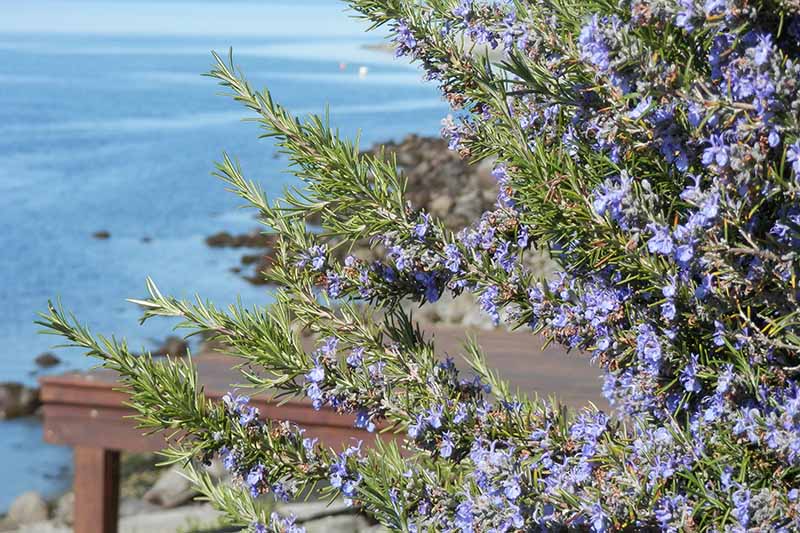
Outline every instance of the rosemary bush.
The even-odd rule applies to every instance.
[[[217,57],[211,75],[257,116],[264,129],[287,154],[304,185],[271,202],[227,155],[217,172],[279,238],[278,259],[268,275],[279,287],[275,303],[265,308],[221,310],[201,300],[188,302],[166,297],[149,280],[144,317],[183,317],[182,327],[219,337],[241,361],[243,374],[257,389],[269,388],[356,415],[356,425],[373,432],[377,424],[397,432],[395,443],[333,451],[308,438],[294,425],[261,419],[245,397],[232,394],[216,404],[202,397],[191,362],[132,356],[123,341],[93,336],[72,317],[53,304],[40,323],[120,373],[144,428],[187,433],[165,453],[172,460],[194,464],[219,454],[240,483],[216,487],[201,470],[191,470],[199,489],[234,522],[258,532],[302,530],[290,517],[264,516],[251,498],[270,491],[280,498],[299,498],[321,483],[393,530],[410,531],[746,531],[800,531],[800,339],[797,280],[800,237],[800,7],[795,0],[505,0],[349,0],[352,7],[375,24],[391,28],[398,53],[421,64],[458,114],[442,127],[452,149],[473,161],[493,157],[500,190],[496,207],[457,235],[404,200],[404,182],[391,159],[364,154],[315,116],[300,122],[264,92],[254,91],[230,61]],[[612,417],[591,408],[570,414],[554,403],[515,395],[485,364],[477,345],[466,348],[476,376],[461,377],[451,361],[442,360],[400,307],[400,301],[434,302],[445,292],[473,292],[494,321],[526,328],[588,355],[606,371],[603,391],[617,411]],[[337,260],[328,247],[328,236],[343,247],[365,237],[388,251],[383,261]],[[522,256],[545,246],[563,269],[556,278],[543,281],[524,269]],[[298,325],[319,335],[318,349],[305,354],[296,334]],[[318,214],[323,232],[310,232],[304,220]]]

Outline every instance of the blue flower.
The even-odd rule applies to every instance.
[[[713,341],[716,346],[723,346],[725,343],[725,329],[724,325],[720,322],[715,320],[714,323],[715,331],[713,337]]]
[[[627,113],[627,116],[633,120],[637,120],[642,117],[651,105],[652,103],[652,98],[649,96],[640,100],[640,101],[632,110]]]
[[[328,295],[332,298],[338,298],[341,293],[343,288],[342,279],[338,274],[332,271],[328,271],[326,275],[327,285],[327,289]]]
[[[248,473],[245,479],[245,481],[250,491],[250,494],[255,498],[260,494],[264,473],[264,466],[261,464],[256,464]]]
[[[315,245],[308,249],[307,251],[302,253],[296,264],[298,267],[303,268],[308,265],[311,265],[312,269],[316,271],[321,271],[324,269],[326,262],[326,249],[325,245]]]
[[[395,28],[396,35],[394,40],[397,45],[397,48],[395,54],[397,58],[405,55],[412,54],[415,50],[417,46],[417,42],[405,21],[400,20]]]
[[[671,321],[675,318],[676,314],[676,308],[673,300],[668,300],[661,305],[661,314],[666,320]]]
[[[419,217],[418,221],[414,227],[413,232],[418,239],[423,240],[427,233],[429,229],[430,225],[430,215],[426,213],[422,213]]]
[[[320,362],[315,362],[315,366],[306,375],[306,379],[311,382],[315,383],[319,383],[325,380],[325,371],[323,367],[318,363]]]
[[[444,252],[445,252],[445,266],[451,273],[457,273],[461,270],[462,256],[458,248],[455,244],[450,243],[446,245]]]
[[[453,437],[453,433],[449,431],[442,434],[442,439],[439,445],[439,453],[441,457],[445,458],[449,458],[452,454],[454,448]]]
[[[249,425],[253,421],[257,420],[259,414],[259,410],[255,407],[249,406],[241,411],[239,418],[240,425],[245,426]]]
[[[588,61],[602,71],[608,71],[610,67],[610,51],[600,28],[600,20],[598,16],[594,15],[588,24],[584,25],[580,33],[578,41],[581,47],[582,58]]]
[[[796,177],[800,179],[800,139],[787,148],[786,160],[792,164],[792,169],[794,172]]]
[[[652,326],[647,324],[643,324],[638,327],[637,344],[637,350],[641,358],[649,364],[651,368],[657,370],[660,364],[662,353],[662,348],[659,340]]]
[[[757,44],[753,51],[754,63],[758,66],[764,65],[766,63],[773,52],[772,36],[767,33],[760,33],[757,38]]]
[[[727,6],[727,0],[706,0],[704,4],[704,10],[706,15],[709,16],[716,14],[720,11],[724,10]]]
[[[596,533],[604,533],[607,529],[607,523],[608,519],[605,512],[598,502],[591,507],[590,520],[592,531]]]
[[[400,271],[403,271],[410,267],[409,263],[410,259],[405,249],[397,245],[393,245],[395,246],[390,247],[389,251],[387,255],[394,260],[396,268]]]
[[[653,232],[653,236],[648,240],[648,250],[652,253],[658,253],[664,255],[671,255],[675,248],[673,240],[667,227],[657,224],[651,224],[647,227]]]
[[[422,290],[427,301],[431,303],[436,302],[440,297],[440,290],[439,283],[435,274],[431,272],[415,272],[414,277],[417,282],[422,285]]]
[[[518,477],[515,476],[510,478],[504,483],[504,487],[503,492],[506,498],[510,500],[516,500],[520,496],[522,491],[520,486]]]
[[[455,17],[463,19],[468,20],[472,12],[472,0],[461,0],[458,6],[454,8],[452,12]]]
[[[478,301],[483,311],[487,313],[491,318],[494,324],[497,325],[500,319],[497,300],[499,299],[499,287],[490,284],[478,298]]]
[[[455,525],[459,528],[462,533],[473,533],[473,507],[472,502],[468,499],[466,499],[457,506],[454,518]]]
[[[710,146],[704,150],[702,157],[702,161],[705,166],[709,166],[713,164],[723,168],[728,165],[730,149],[724,139],[722,134],[712,134],[708,142],[709,142]]]
[[[432,428],[437,429],[441,427],[442,425],[443,406],[435,406],[428,409],[428,414],[425,418],[426,423],[432,427]]]
[[[693,0],[678,0],[678,5],[682,8],[677,14],[675,20],[676,26],[682,28],[688,32],[692,32],[695,28],[694,23],[694,19],[696,15],[694,9],[694,4]]]
[[[408,425],[408,435],[410,438],[415,440],[418,439],[421,434],[425,429],[426,425],[427,425],[422,415],[417,415],[414,423]]]
[[[365,409],[361,409],[357,411],[354,426],[357,428],[365,429],[369,432],[374,432],[375,428],[375,424],[373,423],[369,414]]]
[[[692,354],[689,362],[680,373],[680,381],[686,391],[695,393],[700,392],[702,387],[696,375],[697,370],[698,358],[697,354]]]
[[[456,411],[453,417],[453,423],[460,424],[464,422],[468,417],[468,411],[466,405],[463,403],[459,402],[456,407]]]
[[[676,262],[683,268],[687,268],[689,266],[692,259],[694,255],[694,247],[690,244],[682,244],[677,247],[675,255]]]
[[[750,519],[750,510],[749,510],[751,495],[750,491],[746,489],[740,489],[732,494],[732,500],[734,505],[733,514],[741,526],[745,528],[747,527]]]
[[[346,362],[349,367],[354,368],[361,366],[363,359],[363,355],[365,351],[365,347],[355,347],[346,358]]]
[[[226,446],[223,446],[220,450],[220,455],[222,459],[223,465],[227,471],[232,471],[236,470],[238,463],[236,454]]]
[[[306,451],[308,453],[313,455],[315,446],[318,440],[317,438],[311,438],[305,437],[302,442],[303,447]]]
[[[306,394],[308,398],[312,400],[312,407],[316,410],[318,410],[324,405],[325,397],[323,392],[317,383],[313,382],[307,385]]]
[[[515,266],[517,257],[510,249],[511,242],[505,241],[498,246],[492,259],[503,268],[507,272],[511,272]]]
[[[674,277],[672,277],[667,284],[662,287],[662,295],[666,298],[674,298],[677,292],[677,289]]]

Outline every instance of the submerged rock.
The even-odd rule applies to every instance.
[[[207,237],[205,241],[208,246],[213,247],[225,247],[238,248],[242,247],[253,248],[265,248],[273,246],[275,241],[275,236],[271,234],[266,234],[258,230],[254,230],[247,234],[233,235],[225,231]]]
[[[40,404],[38,389],[28,387],[20,383],[12,382],[2,382],[0,385],[0,419],[7,419],[33,415]]]
[[[61,363],[61,360],[54,354],[49,352],[45,352],[37,356],[34,361],[37,366],[41,368],[47,368],[55,366]]]

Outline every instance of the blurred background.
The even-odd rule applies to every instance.
[[[247,113],[220,93],[213,81],[200,75],[211,68],[211,50],[234,49],[236,60],[256,87],[269,86],[277,100],[296,113],[322,112],[329,103],[333,124],[350,137],[362,129],[362,145],[402,138],[407,134],[436,135],[447,108],[433,85],[422,83],[419,71],[384,48],[382,30],[372,33],[336,0],[135,1],[131,0],[57,1],[29,0],[4,4],[0,24],[0,318],[0,410],[28,388],[34,389],[38,376],[87,368],[93,363],[76,352],[58,350],[56,360],[36,357],[50,349],[55,339],[37,335],[36,312],[45,309],[48,299],[57,298],[98,333],[125,335],[133,347],[157,348],[170,333],[171,323],[160,321],[137,327],[138,309],[123,300],[144,295],[144,278],[151,275],[165,293],[187,298],[197,293],[223,306],[241,297],[245,303],[269,302],[269,289],[246,282],[240,269],[241,249],[209,246],[206,238],[224,230],[235,236],[254,229],[253,213],[237,209],[238,203],[210,173],[224,150],[239,158],[248,177],[259,180],[271,196],[295,181],[268,140],[258,140],[258,126],[240,121]],[[39,419],[34,414],[0,422],[0,515],[22,491],[35,490],[52,501],[71,484],[71,450],[43,444]]]

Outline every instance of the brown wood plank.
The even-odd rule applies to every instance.
[[[74,483],[75,499],[74,522],[74,532],[79,533],[116,533],[118,529],[119,483],[119,452],[88,447],[78,446],[74,452],[75,479]]]
[[[512,332],[502,331],[466,331],[462,328],[448,328],[438,327],[427,330],[434,340],[439,354],[453,356],[459,366],[463,367],[460,356],[464,352],[462,346],[468,334],[475,335],[491,366],[522,391],[543,396],[556,395],[564,402],[576,407],[592,402],[603,408],[608,406],[600,392],[602,372],[589,364],[588,357],[581,353],[567,354],[562,348],[552,345],[544,349],[544,340],[525,331]],[[116,376],[112,372],[102,370],[89,373],[75,373],[42,378],[44,403],[49,401],[109,405],[114,405],[123,397],[111,390],[116,383]],[[207,354],[194,359],[200,378],[209,396],[218,397],[230,389],[232,384],[241,382],[242,378],[229,368],[238,360],[219,354]],[[78,390],[68,390],[67,385],[78,385]],[[59,385],[65,388],[52,389],[48,385]],[[93,396],[87,397],[91,390]]]
[[[42,378],[42,399],[44,404],[45,438],[48,442],[63,444],[100,446],[112,449],[151,450],[163,447],[163,438],[159,436],[142,437],[142,430],[135,429],[134,421],[122,418],[134,412],[122,406],[127,396],[124,392],[112,390],[118,386],[115,373],[101,370],[88,373],[77,373]],[[586,357],[580,354],[568,355],[562,350],[552,346],[544,349],[542,340],[526,332],[486,331],[471,331],[483,349],[491,366],[521,391],[546,396],[554,395],[567,404],[578,407],[593,402],[601,408],[607,408],[607,404],[600,394],[600,370],[590,366]],[[263,395],[252,398],[263,417],[279,420],[290,420],[307,429],[312,436],[331,435],[338,442],[346,441],[351,436],[372,437],[353,427],[353,415],[339,415],[328,408],[316,412],[306,399],[294,399],[279,406],[268,396]],[[231,367],[238,360],[221,354],[205,354],[194,359],[207,396],[217,400],[242,378]],[[466,333],[462,328],[437,328],[431,332],[440,355],[452,355],[460,367],[466,366],[460,356]]]

